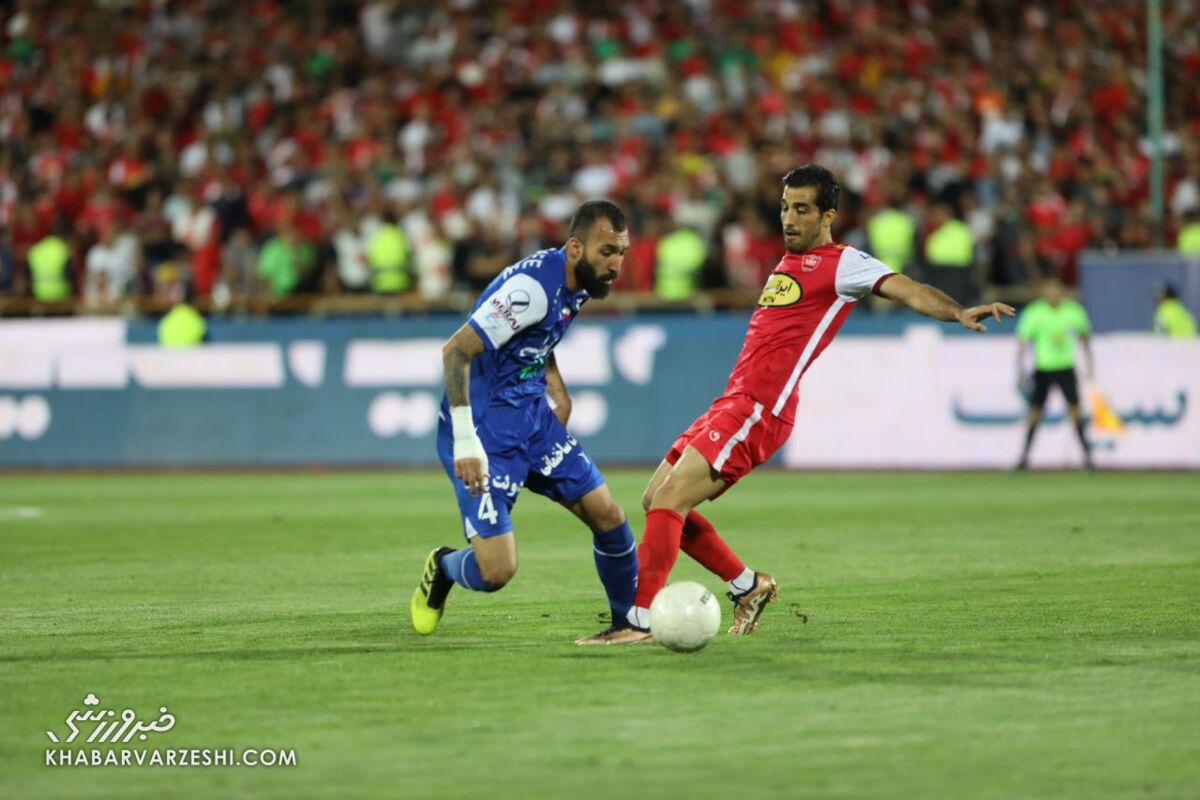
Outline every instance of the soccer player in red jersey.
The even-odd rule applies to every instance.
[[[830,343],[858,300],[873,292],[939,321],[958,322],[971,331],[984,332],[983,319],[1014,315],[1014,309],[1002,302],[966,308],[939,290],[894,272],[869,254],[834,242],[831,233],[841,190],[836,178],[825,168],[810,163],[784,175],[780,212],[786,253],[769,278],[750,321],[744,345],[722,395],[675,442],[652,477],[642,499],[647,519],[639,551],[638,591],[625,626],[617,625],[599,634],[579,640],[579,644],[620,644],[650,641],[648,607],[663,587],[681,549],[728,584],[735,611],[729,635],[753,634],[764,607],[778,596],[778,585],[772,576],[748,569],[695,507],[705,500],[715,499],[757,466],[767,461],[785,442],[792,431],[798,399],[797,387],[807,369]]]

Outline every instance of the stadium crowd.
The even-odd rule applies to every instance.
[[[604,196],[620,201],[630,216],[633,242],[618,289],[684,302],[706,289],[729,288],[752,298],[781,253],[778,220],[779,176],[810,159],[832,168],[844,184],[839,237],[970,297],[987,285],[1016,291],[1046,274],[1074,282],[1081,249],[1149,248],[1153,238],[1145,125],[1145,11],[1142,2],[991,3],[968,0],[881,2],[770,0],[449,2],[218,0],[15,0],[0,28],[0,295],[100,312],[171,295],[185,285],[217,310],[296,296],[412,295],[432,304],[461,302],[522,253],[561,242],[568,217],[581,199]],[[1166,246],[1200,252],[1200,3],[1166,0],[1164,7]]]

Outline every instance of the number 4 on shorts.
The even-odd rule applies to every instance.
[[[484,492],[481,496],[477,517],[481,520],[485,520],[492,525],[496,524],[498,513],[494,507],[490,492]]]

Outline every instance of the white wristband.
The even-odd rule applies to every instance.
[[[454,406],[450,408],[451,421],[453,434],[456,441],[460,440],[465,440],[475,436],[475,429],[471,407],[469,406]]]
[[[481,462],[482,470],[486,475],[488,469],[488,462],[486,453],[476,431],[470,406],[456,406],[450,408],[453,437],[453,458],[455,462],[467,459],[477,459]]]

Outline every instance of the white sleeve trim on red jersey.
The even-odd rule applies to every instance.
[[[835,289],[839,297],[849,302],[854,302],[871,293],[883,278],[896,274],[889,267],[867,253],[852,247],[846,247],[838,261],[835,280]]]

